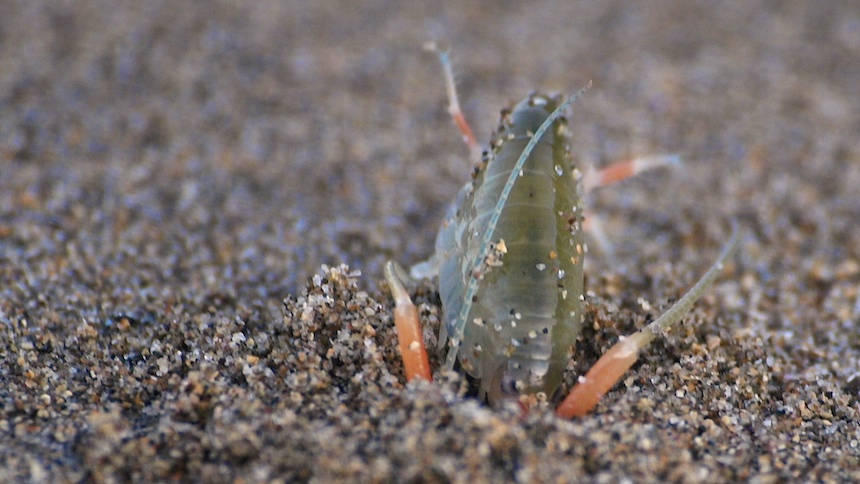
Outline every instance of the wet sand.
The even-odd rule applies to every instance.
[[[398,2],[280,2],[122,3],[89,0],[65,4],[43,1],[8,4],[0,18],[0,436],[0,481],[472,481],[737,481],[860,481],[860,104],[860,7],[854,2],[531,2],[528,7],[492,2],[462,2],[404,7]],[[485,142],[500,109],[532,89],[570,93],[592,80],[595,86],[573,106],[571,125],[576,159],[598,165],[641,154],[679,153],[683,167],[648,174],[596,192],[588,201],[612,242],[612,251],[592,249],[587,266],[587,322],[566,375],[567,387],[614,342],[653,320],[696,281],[729,236],[729,220],[736,218],[744,229],[739,252],[684,323],[656,342],[588,417],[563,422],[546,406],[523,415],[515,404],[492,410],[473,397],[463,376],[441,375],[434,384],[404,384],[381,269],[388,258],[409,265],[430,257],[441,217],[470,172],[466,149],[447,117],[443,82],[437,60],[421,49],[426,40],[442,40],[451,48],[465,114]],[[442,313],[434,280],[411,285],[432,351]]]

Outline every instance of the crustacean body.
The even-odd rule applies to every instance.
[[[449,342],[446,370],[452,370],[455,362],[480,383],[480,393],[492,403],[508,396],[535,395],[542,400],[553,396],[561,386],[564,369],[582,325],[584,293],[583,264],[586,247],[583,232],[585,216],[582,200],[587,187],[606,184],[648,168],[672,162],[674,157],[641,159],[587,176],[575,166],[571,156],[564,110],[584,89],[569,98],[532,93],[503,114],[489,146],[476,166],[472,181],[461,190],[442,225],[436,243],[436,254],[431,260],[412,269],[415,276],[438,275],[444,318],[440,343]],[[556,411],[566,417],[585,414],[636,360],[639,350],[681,318],[715,279],[737,244],[738,234],[735,228],[730,242],[696,285],[659,319],[613,346],[580,380]],[[397,303],[395,317],[407,378],[431,379],[416,312],[391,262],[385,273]],[[445,68],[452,116],[471,148],[476,144],[459,110],[450,65],[444,52],[438,52]]]

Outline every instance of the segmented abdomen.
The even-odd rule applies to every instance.
[[[564,367],[581,325],[581,297],[583,293],[582,257],[584,248],[581,232],[582,210],[579,190],[567,144],[565,121],[559,118],[544,135],[527,160],[502,212],[492,240],[504,242],[499,265],[490,264],[484,271],[467,318],[458,360],[470,375],[481,380],[482,393],[495,401],[503,392],[509,394],[544,392],[550,397],[560,384]],[[472,183],[463,188],[437,239],[437,256],[440,260],[440,292],[445,312],[445,329],[450,333],[464,304],[465,287],[491,212],[513,167],[531,136],[560,102],[559,98],[531,95],[514,107],[510,114],[504,115],[496,132],[483,168],[478,170]]]

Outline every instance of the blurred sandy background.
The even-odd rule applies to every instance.
[[[5,1],[0,7],[0,437],[0,480],[394,481],[581,480],[771,481],[860,479],[860,292],[860,5],[855,2],[754,1],[454,2],[106,2]],[[441,215],[469,174],[466,149],[447,117],[443,82],[436,58],[420,49],[426,40],[440,40],[452,49],[464,111],[484,142],[501,108],[533,89],[572,92],[592,79],[594,86],[572,109],[573,146],[579,160],[601,164],[630,155],[675,152],[686,160],[678,171],[652,173],[599,192],[589,201],[614,242],[615,255],[593,253],[588,268],[590,319],[567,378],[570,382],[610,344],[658,315],[696,279],[728,237],[727,220],[736,217],[745,229],[740,254],[683,326],[655,346],[587,419],[558,422],[547,407],[522,418],[516,408],[492,410],[459,391],[462,382],[404,387],[392,340],[389,297],[382,290],[381,266],[389,258],[408,265],[429,257]],[[431,281],[415,288],[430,339],[441,312]]]

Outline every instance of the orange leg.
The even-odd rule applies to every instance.
[[[385,276],[395,301],[394,319],[398,340],[398,344],[402,358],[407,381],[417,378],[432,381],[430,368],[416,307],[411,300],[396,270],[394,262],[389,261],[385,268]]]
[[[734,224],[732,236],[717,259],[709,269],[689,291],[668,310],[656,320],[644,328],[630,336],[619,341],[602,356],[577,383],[556,410],[558,416],[568,418],[585,415],[596,405],[599,400],[637,360],[639,351],[683,317],[691,308],[696,301],[710,286],[722,270],[725,263],[737,247],[739,236],[738,228]]]
[[[583,416],[593,409],[599,400],[621,377],[638,359],[638,351],[651,341],[643,341],[642,332],[637,332],[627,338],[621,340],[611,348],[590,368],[584,377],[580,377],[578,382],[563,401],[556,409],[556,414],[561,417],[568,418]]]
[[[680,164],[680,157],[677,155],[653,155],[655,156],[640,157],[626,161],[616,162],[606,167],[599,170],[591,170],[586,173],[583,182],[585,192],[588,193],[595,188],[609,185],[616,182],[635,176],[645,171],[666,166],[675,166]]]
[[[639,157],[631,160],[616,162],[600,170],[588,169],[582,181],[585,193],[589,193],[596,188],[606,186],[625,179],[633,177],[645,171],[667,166],[672,166],[680,164],[680,157],[676,155],[655,155],[646,157]],[[611,258],[613,251],[612,245],[602,228],[599,218],[595,216],[593,212],[586,210],[585,221],[582,228],[590,234],[600,250]]]
[[[424,46],[425,50],[435,52],[439,58],[443,67],[447,94],[449,101],[448,111],[454,123],[462,135],[463,139],[470,151],[472,158],[476,162],[480,160],[480,148],[472,131],[462,112],[458,99],[455,80],[451,63],[447,53],[439,48],[435,42],[427,42]]]

